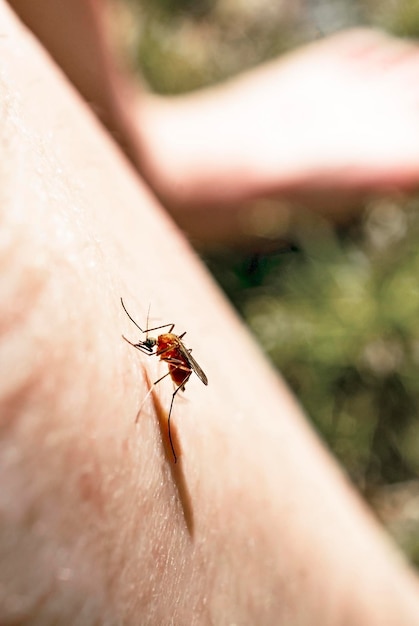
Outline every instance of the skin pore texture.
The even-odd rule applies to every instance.
[[[307,626],[415,626],[419,612],[418,581],[355,494],[342,473],[310,429],[295,400],[266,361],[183,236],[130,163],[32,34],[21,25],[7,4],[0,0],[0,140],[1,258],[0,361],[0,623],[41,625],[272,624]],[[152,391],[135,424],[138,408],[153,382],[167,371],[167,366],[134,350],[121,337],[122,333],[133,342],[144,339],[122,310],[120,296],[135,319],[144,326],[150,302],[150,325],[173,323],[207,375],[208,388],[193,375],[184,394],[178,394],[171,419],[178,460],[175,467],[167,440],[167,413],[173,388],[167,379]]]

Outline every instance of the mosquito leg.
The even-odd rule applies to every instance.
[[[121,296],[120,300],[123,308],[125,312],[129,318],[137,327],[141,332],[145,332],[132,317],[126,308],[122,298]]]
[[[177,463],[177,458],[174,447],[171,434],[171,428],[170,423],[172,410],[175,397],[178,391],[184,387],[190,376],[190,374],[182,384],[178,386],[172,395],[172,398],[169,411],[168,420],[168,429],[169,439],[175,463]]]
[[[153,383],[146,395],[143,399],[140,406],[136,416],[135,423],[138,423],[138,420],[142,409],[144,405],[154,388],[159,382],[171,374],[168,371],[166,374]]]
[[[147,333],[152,331],[157,330],[164,328],[169,328],[169,331],[167,332],[171,333],[175,325],[174,323],[169,323],[155,327],[147,329],[144,331],[143,332]]]
[[[143,330],[133,318],[130,314],[126,308],[122,298],[121,296],[120,300],[123,308],[125,312],[129,318],[137,327],[143,333],[147,333],[150,331],[157,330],[163,328],[170,327],[169,333],[171,333],[175,325],[174,323],[170,323],[149,329],[149,328]],[[148,311],[147,318],[147,323],[148,325],[148,320],[150,308],[150,306]]]
[[[168,357],[164,357],[163,360],[169,365],[174,365],[178,369],[189,372],[191,371],[191,368],[187,365],[185,365],[185,362],[179,359]],[[156,356],[159,356],[160,353],[156,353]]]

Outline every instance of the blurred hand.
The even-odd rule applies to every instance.
[[[189,95],[170,99],[140,96],[137,122],[139,145],[143,146],[145,155],[141,165],[152,186],[185,227],[202,222],[201,233],[208,236],[211,230],[206,211],[211,208],[228,229],[237,229],[237,238],[246,221],[241,213],[249,210],[249,205],[253,200],[271,198],[332,213],[336,219],[369,192],[381,193],[396,190],[409,191],[419,185],[419,46],[368,30],[353,30],[318,42],[242,75],[226,84]],[[219,206],[229,208],[225,217]],[[277,211],[283,211],[283,205],[278,202]]]

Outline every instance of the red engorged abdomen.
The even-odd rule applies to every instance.
[[[184,355],[179,348],[179,338],[175,335],[171,333],[167,333],[159,336],[157,342],[157,349],[156,353],[159,355],[161,360],[167,362],[172,380],[178,387],[183,385],[191,375],[191,369],[189,364]],[[178,362],[176,363],[170,363],[171,360]]]
[[[174,365],[168,364],[170,372],[171,377],[173,381],[177,386],[181,386],[184,384],[191,374],[191,371],[182,369]]]

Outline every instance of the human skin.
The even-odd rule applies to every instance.
[[[382,533],[306,423],[297,404],[264,359],[180,233],[75,92],[28,32],[19,25],[6,5],[0,1],[1,160],[0,165],[1,230],[0,389],[0,615],[2,624],[242,624],[412,626],[418,622],[419,598],[417,580]],[[208,388],[193,376],[173,412],[174,440],[179,459],[175,466],[167,442],[166,421],[172,390],[169,380],[154,390],[135,423],[138,409],[152,382],[167,367],[133,349],[120,337],[141,338],[120,307],[121,295],[134,318],[144,325],[150,302],[152,323],[176,322],[175,332],[187,331],[185,341],[209,378]]]

